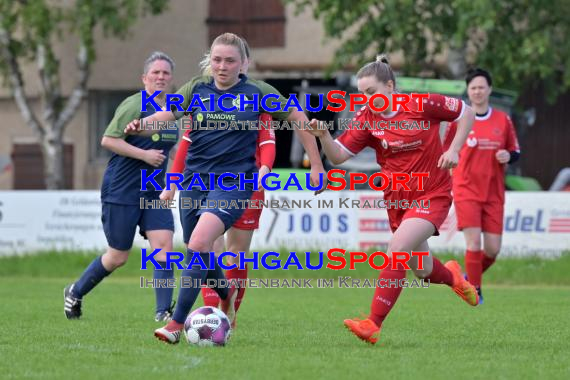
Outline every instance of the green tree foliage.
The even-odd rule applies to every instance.
[[[80,105],[86,93],[91,64],[95,58],[95,29],[100,28],[106,37],[124,38],[139,17],[149,14],[158,14],[165,10],[168,0],[83,0],[67,1],[35,0],[0,0],[0,72],[6,84],[10,89],[26,123],[33,129],[41,144],[46,178],[47,189],[61,189],[64,183],[63,172],[63,135],[66,127]],[[54,46],[63,43],[69,43],[68,36],[76,36],[78,40],[76,59],[76,73],[65,73],[65,75],[76,79],[71,94],[62,94],[60,78],[60,59]],[[41,83],[41,99],[42,111],[39,118],[30,106],[24,85],[26,80]],[[39,75],[29,78],[24,78],[21,67],[26,63],[35,63]]]
[[[403,52],[405,59],[402,71],[407,75],[417,75],[428,70],[441,77],[456,78],[462,77],[467,66],[476,65],[490,69],[500,86],[519,90],[532,83],[543,82],[551,100],[570,87],[570,1],[566,0],[400,0],[283,0],[287,3],[295,4],[297,11],[311,9],[316,19],[322,20],[327,38],[343,41],[330,68],[335,69],[370,60],[375,52]],[[442,69],[434,64],[434,55],[444,51],[450,51],[447,68]]]

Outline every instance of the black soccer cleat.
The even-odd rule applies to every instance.
[[[79,319],[82,314],[81,308],[82,304],[82,300],[73,296],[72,291],[74,284],[72,284],[65,287],[64,292],[64,311],[65,315],[68,320],[75,319]]]
[[[174,308],[176,304],[176,301],[173,301],[169,309],[165,311],[157,312],[155,316],[155,321],[158,322],[171,322],[174,311]]]

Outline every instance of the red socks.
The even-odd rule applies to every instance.
[[[483,254],[482,265],[482,271],[483,273],[490,267],[495,263],[496,258],[492,258],[487,256]]]
[[[453,276],[452,272],[447,269],[436,257],[432,257],[433,263],[433,268],[431,274],[427,278],[431,283],[440,284],[445,284],[451,287],[453,286]]]
[[[226,271],[226,276],[228,280],[233,279],[241,279],[246,280],[248,273],[247,264],[243,270],[236,268]],[[244,296],[246,288],[245,281],[240,281],[240,286],[235,302],[235,307],[236,313],[240,306]]]
[[[216,291],[210,288],[202,288],[202,293],[204,304],[204,306],[219,307],[220,299]],[[248,272],[246,264],[245,269],[241,270],[237,268],[231,269],[226,271],[226,279],[243,279],[243,280],[247,279],[247,274]],[[245,293],[245,281],[240,281],[240,288],[238,294],[236,298],[235,305],[236,311],[239,309]]]
[[[378,284],[384,287],[376,287],[369,317],[377,326],[381,326],[384,320],[396,302],[402,290],[398,281],[406,278],[406,273],[404,269],[392,270],[390,264],[386,269],[382,270],[379,275],[379,279],[380,283]],[[395,283],[390,283],[390,280],[395,281]]]
[[[483,269],[482,268],[482,261],[485,257],[482,251],[476,251],[466,250],[465,259],[465,267],[468,281],[476,287],[481,287]]]
[[[220,301],[220,299],[217,293],[214,289],[207,287],[203,288],[202,289],[202,295],[204,303],[204,306],[214,307],[218,308]]]

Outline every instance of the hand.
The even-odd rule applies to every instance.
[[[124,133],[128,135],[134,135],[138,134],[141,130],[141,124],[140,119],[135,119],[129,123],[124,129]]]
[[[159,196],[160,200],[172,200],[174,199],[176,188],[168,190],[169,189],[164,189]]]
[[[438,161],[437,167],[439,168],[446,169],[451,169],[457,167],[459,158],[457,152],[450,149],[451,150],[448,150],[442,154]]]
[[[263,190],[262,183],[262,178],[267,174],[271,172],[271,170],[266,165],[262,165],[258,172],[258,191],[262,191]]]
[[[166,158],[167,157],[163,154],[163,150],[149,149],[150,150],[145,150],[143,161],[150,165],[154,167],[158,167],[162,165],[162,164]]]
[[[322,165],[318,164],[320,165],[311,165],[310,180],[311,186],[317,186],[319,183],[319,176],[322,172],[323,179],[322,188],[319,190],[315,191],[314,195],[317,195],[325,191],[327,183],[327,178],[326,173]]]
[[[510,153],[506,150],[502,149],[496,152],[495,156],[497,160],[500,164],[504,164],[508,163],[511,157]]]
[[[314,136],[319,138],[324,136],[326,129],[318,129],[319,120],[315,119],[312,119],[309,123],[309,127],[311,128],[307,130],[310,134]]]

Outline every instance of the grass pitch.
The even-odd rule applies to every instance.
[[[485,305],[473,308],[461,301],[447,286],[433,285],[428,289],[406,289],[384,325],[379,343],[374,347],[361,342],[343,328],[342,319],[368,313],[373,289],[291,289],[248,289],[238,316],[238,325],[227,347],[221,348],[196,348],[183,343],[171,346],[155,340],[152,333],[160,324],[153,321],[154,295],[152,289],[141,289],[138,278],[131,267],[108,278],[84,299],[84,318],[79,321],[67,321],[63,314],[62,287],[81,273],[83,262],[57,269],[53,265],[53,257],[45,256],[32,259],[46,263],[39,272],[8,270],[26,259],[0,259],[0,301],[2,305],[2,323],[0,327],[0,377],[5,379],[28,378],[54,379],[73,378],[91,379],[202,378],[215,379],[346,378],[459,378],[570,379],[570,287],[564,284],[544,286],[534,280],[532,285],[489,285],[484,289]],[[496,268],[499,273],[505,269],[499,260]]]

